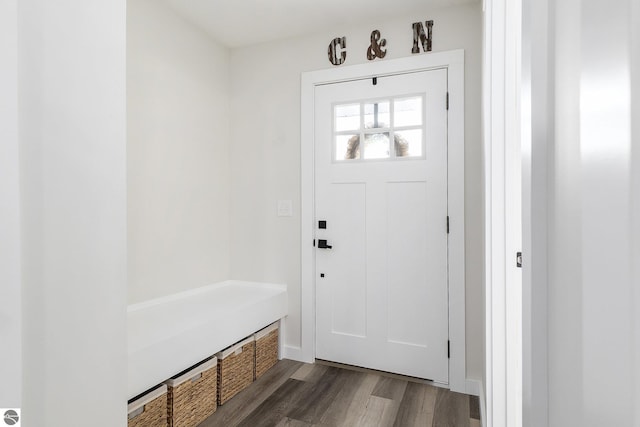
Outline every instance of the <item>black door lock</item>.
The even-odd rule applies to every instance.
[[[332,246],[327,244],[327,240],[321,239],[319,239],[318,242],[318,248],[323,249],[332,249]]]

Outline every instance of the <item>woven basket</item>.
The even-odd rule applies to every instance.
[[[216,354],[218,361],[218,404],[222,405],[231,398],[247,387],[253,382],[254,376],[255,342],[253,335],[243,341],[228,348],[223,351]]]
[[[168,387],[167,407],[169,427],[195,427],[216,411],[217,385],[217,359],[214,357],[179,374],[165,382]]]
[[[163,384],[138,398],[134,398],[128,405],[128,427],[155,427],[167,425],[167,386]]]
[[[278,324],[277,322],[260,331],[255,334],[256,345],[255,356],[255,378],[258,379],[266,372],[278,362],[278,343],[279,333]]]

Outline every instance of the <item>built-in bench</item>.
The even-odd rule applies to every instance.
[[[129,306],[127,312],[128,344],[128,397],[132,398],[166,380],[176,374],[287,315],[287,291],[285,285],[238,281],[227,281]]]

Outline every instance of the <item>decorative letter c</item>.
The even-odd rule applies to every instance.
[[[328,47],[328,56],[329,60],[332,64],[337,66],[342,64],[345,62],[347,54],[346,49],[346,37],[339,38],[339,37],[332,40]],[[338,50],[341,49],[340,56],[338,58]]]

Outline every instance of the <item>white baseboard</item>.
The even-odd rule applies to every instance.
[[[481,382],[480,380],[472,379],[466,379],[466,383],[465,390],[466,394],[475,396],[479,396],[480,394],[481,386]]]
[[[282,357],[283,358],[301,362],[307,362],[304,360],[303,353],[301,347],[292,346],[288,346],[286,344],[283,348]]]

